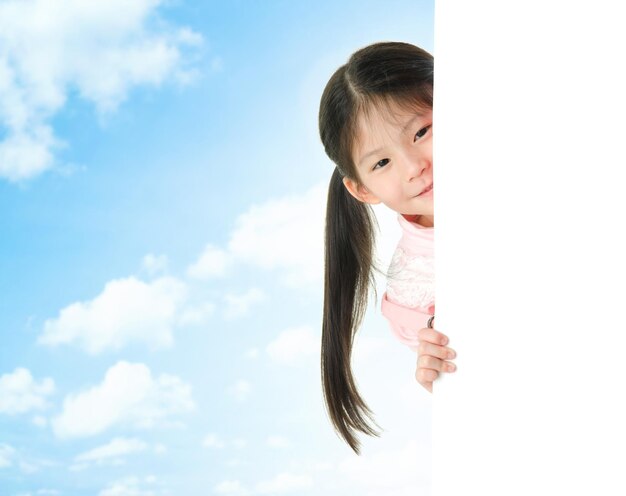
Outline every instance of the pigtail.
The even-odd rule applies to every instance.
[[[327,204],[325,235],[325,280],[321,359],[322,382],[325,401],[328,413],[335,429],[355,452],[359,454],[359,443],[355,435],[357,431],[374,436],[380,436],[369,424],[368,420],[374,421],[372,412],[359,394],[351,371],[351,355],[354,337],[367,307],[369,288],[374,287],[372,271],[374,238],[374,222],[370,207],[352,197],[344,186],[340,172],[336,168],[330,182]]]

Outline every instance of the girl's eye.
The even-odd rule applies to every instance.
[[[385,166],[389,163],[389,159],[383,159],[378,162],[377,162],[373,168],[373,170],[384,167]]]
[[[416,134],[414,140],[414,142],[418,140],[416,139],[422,138],[428,131],[431,127],[433,125],[429,125],[419,130]]]

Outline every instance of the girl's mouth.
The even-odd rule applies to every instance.
[[[432,191],[433,187],[433,186],[432,182],[431,185],[428,187],[417,196],[423,196],[427,194]]]

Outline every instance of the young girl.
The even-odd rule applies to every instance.
[[[433,57],[427,52],[411,44],[386,42],[374,44],[357,51],[331,77],[322,95],[319,114],[320,135],[327,154],[336,165],[329,187],[326,219],[324,312],[322,331],[322,380],[326,406],[335,429],[357,454],[360,448],[354,431],[378,436],[367,420],[373,421],[372,413],[358,392],[351,372],[351,352],[353,340],[366,308],[369,288],[372,283],[374,232],[370,204],[382,203],[396,212],[404,232],[389,267],[387,289],[382,301],[382,310],[396,336],[418,354],[416,378],[429,392],[440,371],[452,371],[453,364],[444,360],[455,356],[447,346],[447,337],[433,329],[434,305],[433,243],[434,236],[432,142]]]

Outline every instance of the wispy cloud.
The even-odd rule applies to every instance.
[[[203,446],[208,447],[214,448],[218,448],[219,449],[224,447],[225,445],[224,441],[221,440],[217,435],[213,434],[208,434],[205,438],[203,442]]]
[[[296,474],[283,472],[270,479],[261,481],[256,484],[253,489],[249,489],[238,480],[225,480],[217,484],[213,489],[213,493],[222,495],[243,496],[273,494],[288,494],[293,493],[297,494],[301,491],[313,487],[313,480],[311,476],[306,474]]]
[[[210,244],[208,244],[197,260],[187,268],[187,275],[192,278],[204,280],[212,278],[217,278],[226,275],[227,271],[230,267],[232,263],[232,259],[229,253],[224,250]]]
[[[206,435],[202,443],[202,445],[205,447],[217,449],[222,449],[228,446],[238,449],[241,449],[247,446],[247,442],[245,439],[237,438],[233,439],[230,441],[226,441],[221,437],[214,433]]]
[[[273,435],[268,437],[266,442],[268,447],[277,448],[287,448],[292,445],[289,440],[285,436]]]
[[[191,396],[191,386],[185,383],[178,377],[166,374],[153,377],[149,368],[145,364],[121,361],[108,369],[101,384],[79,393],[68,395],[64,400],[62,413],[52,420],[53,432],[59,437],[66,438],[91,436],[101,433],[114,426],[120,425],[135,428],[151,428],[165,423],[169,417],[192,411],[195,406]]]
[[[147,443],[135,438],[115,438],[105,445],[93,449],[76,456],[75,460],[79,462],[91,462],[98,461],[113,457],[118,457],[123,455],[145,451],[148,447]]]
[[[4,443],[0,443],[0,469],[8,469],[10,470],[17,469],[24,474],[31,474],[37,472],[42,467],[49,467],[54,465],[54,463],[47,460],[38,459],[38,460],[31,459],[27,456],[24,456],[19,450],[8,444]]]
[[[277,338],[268,344],[266,348],[267,353],[273,361],[284,364],[291,365],[301,363],[303,359],[307,359],[318,356],[320,351],[320,338],[314,334],[312,330],[308,327],[299,327],[285,330],[279,334]]]
[[[25,180],[36,176],[55,165],[54,153],[64,144],[55,135],[51,123],[52,118],[67,104],[69,93],[74,91],[83,99],[93,103],[100,114],[114,111],[127,97],[132,88],[143,86],[158,86],[168,81],[185,84],[193,79],[194,71],[188,68],[183,54],[190,48],[203,44],[202,36],[184,27],[177,27],[165,22],[150,22],[157,18],[163,0],[138,0],[130,3],[120,0],[101,2],[28,0],[22,1],[10,0],[0,3],[0,46],[4,47],[0,55],[0,128],[4,128],[4,137],[0,143],[0,176],[12,181]]]
[[[300,195],[288,196],[253,206],[238,217],[228,245],[229,252],[244,262],[268,270],[278,270],[282,275],[282,282],[293,287],[306,286],[320,282],[323,271],[323,233],[326,193],[326,186],[322,184],[314,187]]]
[[[233,446],[239,449],[245,448],[248,444],[248,442],[244,439],[238,438],[233,440]]]
[[[286,493],[298,491],[311,488],[313,484],[313,480],[311,476],[294,474],[285,472],[277,475],[273,478],[269,480],[259,482],[255,487],[255,494],[273,494]]]
[[[420,451],[415,441],[409,441],[403,447],[378,450],[370,454],[366,453],[358,457],[347,457],[337,466],[337,475],[343,479],[348,478],[356,487],[363,488],[365,494],[374,496],[382,493],[403,495],[415,494],[415,488],[420,487],[420,481],[423,485],[427,480],[428,469],[424,455],[420,456]]]
[[[187,289],[184,283],[174,278],[164,277],[148,283],[142,281],[134,277],[109,281],[101,293],[92,300],[73,303],[62,309],[57,319],[50,319],[45,322],[43,333],[38,337],[38,342],[45,345],[74,344],[92,354],[119,349],[130,343],[137,342],[146,344],[151,348],[167,347],[173,342],[172,329],[176,321],[177,313],[187,298]]]
[[[224,317],[229,320],[233,320],[247,315],[251,306],[255,303],[263,301],[265,299],[265,295],[259,288],[253,288],[242,294],[231,294],[233,293],[226,294],[224,298],[226,305],[224,312]]]
[[[214,494],[239,496],[248,495],[249,493],[243,486],[240,481],[236,480],[224,480],[214,486],[213,490]]]
[[[142,478],[136,477],[128,477],[114,482],[100,492],[98,496],[155,496],[162,493],[155,488],[151,488],[156,483],[156,478],[152,476]],[[147,485],[150,488],[146,488]]]
[[[47,426],[48,424],[48,420],[45,416],[37,415],[32,418],[32,423],[38,427],[43,428]]]
[[[209,244],[194,263],[186,270],[189,276],[204,279],[225,275],[237,264],[243,264],[264,270],[277,272],[283,284],[295,288],[317,287],[321,283],[323,270],[323,233],[326,193],[326,184],[320,184],[300,194],[270,200],[258,205],[254,205],[237,217],[227,246],[222,248]]]
[[[15,449],[11,446],[6,444],[0,444],[0,468],[4,468],[12,466],[16,453]]]
[[[249,395],[251,391],[251,384],[247,381],[242,379],[237,381],[234,385],[231,386],[229,390],[231,395],[235,397],[238,401],[242,402],[246,400]]]
[[[167,268],[168,264],[168,259],[166,255],[157,255],[150,253],[144,256],[142,260],[142,267],[149,275],[153,275],[164,272]]]
[[[252,360],[258,358],[259,354],[259,352],[258,348],[252,348],[250,349],[249,349],[244,353],[244,357]]]
[[[0,413],[12,415],[25,413],[35,410],[41,410],[47,408],[47,402],[46,398],[54,392],[55,388],[54,381],[50,378],[45,378],[38,383],[34,379],[29,370],[24,368],[18,367],[13,372],[0,376]]]
[[[181,311],[177,320],[177,324],[182,327],[189,326],[198,325],[206,323],[215,312],[216,307],[214,303],[205,301],[200,303],[190,304],[184,307]]]
[[[108,464],[117,465],[123,463],[126,456],[144,452],[149,449],[149,445],[140,439],[132,438],[115,438],[108,443],[75,456],[74,463],[70,468],[72,470],[81,470],[93,465],[103,465]]]

